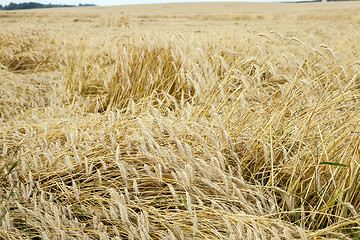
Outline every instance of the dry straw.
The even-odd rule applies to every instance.
[[[136,32],[99,39],[88,33],[86,38],[60,41],[57,47],[48,43],[58,38],[40,31],[20,30],[0,35],[1,46],[0,61],[2,66],[0,88],[1,209],[0,236],[5,239],[292,239],[356,239],[359,235],[360,212],[359,189],[359,88],[360,80],[359,63],[351,56],[314,43],[304,42],[300,39],[286,37],[276,32],[259,36],[228,33],[217,36],[196,36],[192,34],[144,34]],[[48,72],[58,68],[58,73]]]

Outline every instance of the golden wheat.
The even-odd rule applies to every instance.
[[[281,4],[273,4],[270,13],[261,10],[245,13],[259,4],[229,4],[207,5],[209,11],[218,6],[219,12],[208,13],[203,5],[155,5],[145,14],[143,7],[129,6],[116,13],[117,8],[90,8],[13,12],[1,12],[4,28],[0,33],[0,141],[1,183],[0,236],[4,239],[329,239],[358,239],[360,224],[359,178],[360,64],[360,34],[356,15],[357,3],[339,3],[345,12],[341,14],[331,3],[322,5],[329,11],[308,13],[319,9],[317,4],[289,5],[289,14],[281,14]],[[30,28],[18,28],[19,22],[26,22]],[[190,13],[184,11],[184,6],[195,6]],[[288,28],[282,21],[295,19]],[[226,16],[225,9],[234,9]],[[327,27],[336,18],[339,22]]]

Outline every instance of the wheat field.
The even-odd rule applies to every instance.
[[[0,239],[360,239],[360,225],[360,2],[331,2],[325,3],[200,3],[122,6],[0,12]]]

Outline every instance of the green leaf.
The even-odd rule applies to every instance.
[[[193,106],[197,106],[205,104],[204,102],[197,102],[193,104],[191,105]]]
[[[351,234],[354,239],[359,240],[360,240],[360,238],[357,231],[356,233],[352,228],[351,230]]]
[[[80,209],[73,205],[73,206],[75,209],[76,210],[84,216],[86,216],[86,211],[85,213]]]
[[[329,165],[343,167],[349,167],[347,165],[338,163],[330,162],[322,162],[318,164],[325,165]]]
[[[20,160],[18,160],[14,162],[6,175],[7,177],[10,173],[11,175],[11,173],[17,165],[19,161]]]
[[[346,188],[342,190],[337,194],[328,202],[327,207],[331,207],[340,196],[341,194],[349,190],[351,188],[347,187],[349,188]]]
[[[186,209],[187,207],[187,200],[185,196],[183,194],[182,196],[184,203]]]

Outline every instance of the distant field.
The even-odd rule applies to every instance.
[[[360,214],[360,2],[320,3],[195,3],[52,9],[0,12],[0,239],[360,239]]]

